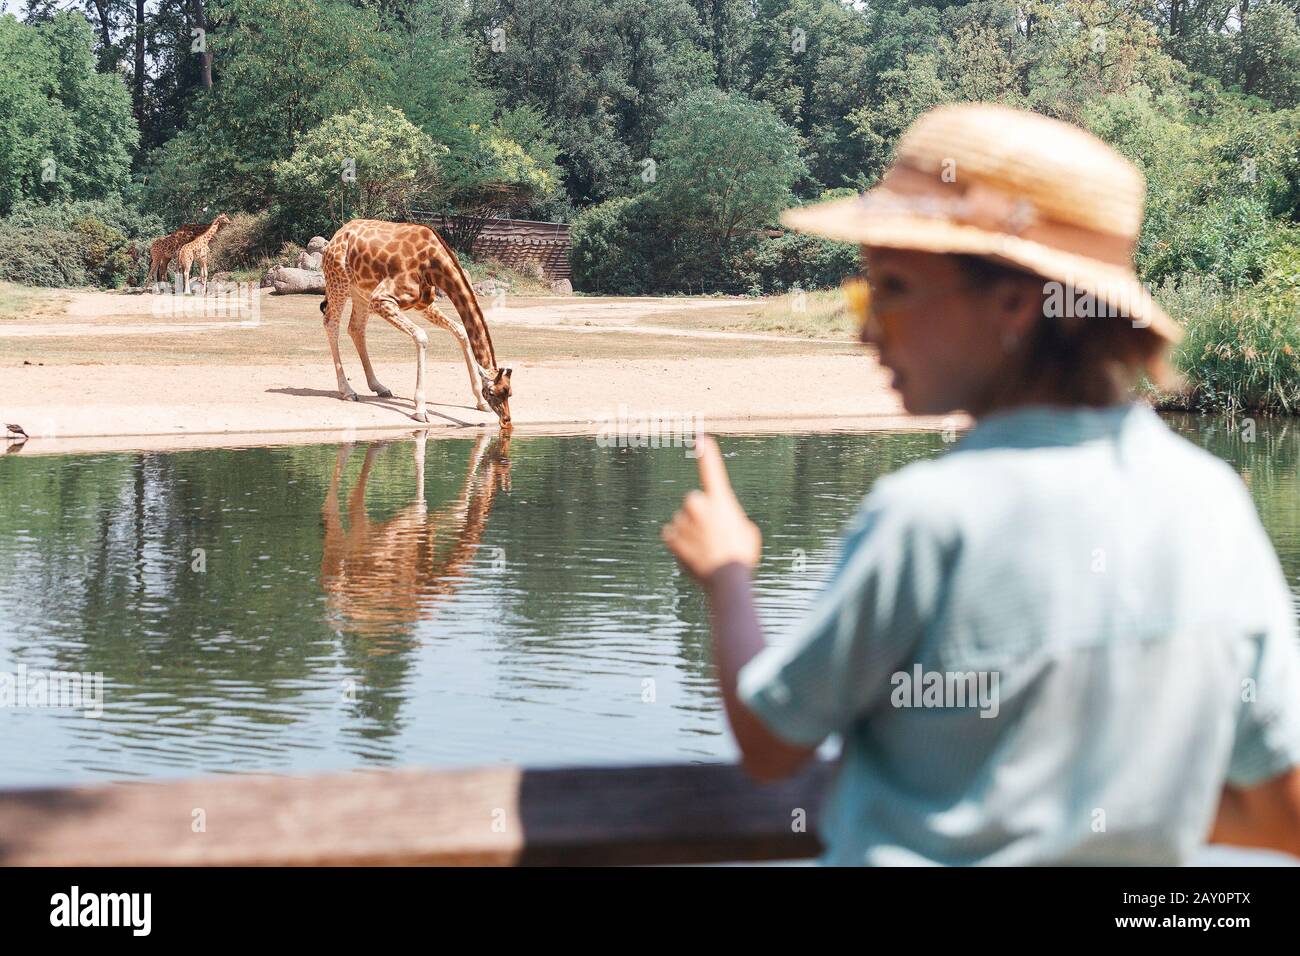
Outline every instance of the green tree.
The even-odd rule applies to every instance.
[[[906,56],[901,66],[884,71],[878,79],[879,98],[850,113],[848,118],[853,125],[854,135],[864,144],[865,156],[857,185],[862,188],[873,184],[892,161],[894,144],[906,128],[920,115],[935,106],[953,99],[941,73],[941,64],[938,55],[927,53],[914,53]]]
[[[833,0],[760,0],[750,48],[751,80],[747,93],[753,98],[770,104],[784,122],[800,133],[800,148],[814,180],[806,191],[815,193],[821,184],[840,186],[855,176],[862,163],[861,142],[854,138],[849,113],[870,97],[872,79],[870,42],[871,20],[861,12]]]
[[[474,43],[464,32],[464,17],[439,0],[415,0],[387,25],[395,50],[390,60],[392,88],[387,98],[390,104],[400,109],[411,122],[454,153],[471,139],[470,126],[492,116],[495,110],[495,94],[477,78],[474,68]]]
[[[481,67],[503,103],[532,106],[548,116],[555,131],[569,195],[578,203],[594,202],[623,190],[649,151],[651,139],[663,116],[677,99],[710,83],[715,67],[704,47],[703,30],[689,0],[553,0],[545,4],[498,0],[472,0],[469,26],[475,35]]]
[[[488,220],[535,204],[544,204],[559,190],[558,168],[540,163],[519,143],[511,139],[496,125],[484,127],[471,123],[468,136],[449,157],[442,210],[456,218],[444,224],[443,235],[453,248],[469,251]]]
[[[130,94],[118,76],[98,73],[95,69],[93,35],[87,21],[78,14],[60,13],[31,27],[10,16],[0,16],[0,215],[24,197],[47,201],[103,198],[123,193],[129,183],[131,154],[140,136],[131,112]]]
[[[534,107],[522,105],[500,111],[495,122],[495,127],[504,138],[519,145],[536,171],[530,174],[536,180],[526,203],[516,208],[520,214],[531,214],[544,219],[559,217],[559,221],[567,221],[572,217],[571,209],[563,190],[563,170],[559,163],[560,149],[555,140],[555,134],[545,115]]]
[[[375,12],[332,0],[224,0],[210,10],[215,28],[208,42],[214,55],[215,83],[199,97],[190,127],[169,142],[152,160],[149,184],[153,200],[161,209],[194,208],[195,204],[247,209],[263,208],[274,200],[274,163],[291,155],[301,139],[328,117],[354,108],[378,104],[390,87],[385,63],[391,44]]]
[[[658,159],[654,189],[658,205],[725,254],[736,235],[773,223],[779,212],[793,202],[792,185],[808,171],[798,152],[796,133],[777,116],[773,108],[736,93],[700,92],[685,98],[668,116],[655,139],[654,152]]]
[[[1244,92],[1267,98],[1280,107],[1300,105],[1300,25],[1297,21],[1298,11],[1279,2],[1270,2],[1251,9],[1237,38],[1237,64]]]
[[[706,44],[714,65],[714,80],[717,87],[724,91],[743,89],[749,74],[748,52],[756,20],[750,0],[692,0],[692,4],[707,36]]]
[[[1168,89],[1182,74],[1178,64],[1162,49],[1156,27],[1142,15],[1141,8],[1108,0],[1067,0],[1063,4],[1049,0],[1028,0],[1025,9],[1034,22],[1028,38],[1031,51],[1026,77],[1026,106],[1073,123],[1080,123],[1089,101],[1139,85],[1154,89]]]
[[[408,121],[401,112],[388,106],[376,110],[363,108],[330,117],[303,137],[290,157],[275,165],[275,185],[282,202],[305,234],[328,233],[351,218],[408,218],[413,204],[430,196],[438,187],[438,165],[448,151]]]

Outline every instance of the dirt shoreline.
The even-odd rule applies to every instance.
[[[93,319],[93,303],[81,294],[68,314],[25,323],[21,339],[0,337],[0,423],[21,425],[31,439],[0,450],[29,454],[172,449],[334,441],[407,434],[423,427],[431,437],[458,437],[498,426],[494,415],[473,409],[467,372],[449,335],[431,335],[425,386],[431,422],[426,428],[410,419],[415,369],[408,342],[386,326],[371,326],[371,349],[380,379],[395,393],[390,399],[368,395],[353,345],[344,334],[341,344],[346,371],[363,400],[345,403],[339,397],[314,297],[294,297],[264,309],[258,325],[231,331],[219,327],[179,333],[158,328],[145,299],[132,314],[118,297],[99,293],[108,300],[98,316],[106,331],[92,336],[70,336],[69,324]],[[527,300],[497,312],[492,329],[499,356],[512,356],[515,434],[579,434],[660,428],[744,432],[938,428],[953,422],[906,417],[875,357],[847,343],[729,333],[709,324],[720,311],[754,305],[702,300]],[[677,328],[660,326],[670,305]]]
[[[410,438],[423,431],[429,439],[458,439],[477,435],[479,428],[424,429],[413,422],[411,427],[334,430],[191,433],[180,435],[155,434],[37,438],[0,447],[0,455],[48,456],[74,454],[107,454],[127,452],[176,452],[221,448],[246,448],[289,445],[332,444],[342,441],[362,442]],[[953,425],[960,430],[970,424],[964,419],[944,420],[904,415],[893,415],[807,419],[799,418],[779,419],[709,420],[704,423],[706,432],[717,435],[804,434],[835,432],[900,431],[938,431]],[[556,423],[513,426],[512,433],[516,437],[547,436],[600,435],[603,428],[597,424]]]

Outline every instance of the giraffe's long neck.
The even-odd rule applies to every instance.
[[[209,242],[221,228],[221,224],[215,221],[207,226],[200,234],[197,238],[197,241],[201,241],[205,243]]]
[[[487,324],[468,277],[461,266],[455,254],[438,235],[437,237],[449,265],[438,279],[438,286],[446,291],[464,326],[476,361],[484,370],[491,372],[497,369],[494,349]]]

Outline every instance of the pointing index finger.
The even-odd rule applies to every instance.
[[[714,439],[708,435],[701,435],[697,438],[696,447],[698,455],[698,465],[701,488],[707,494],[723,493],[728,495],[733,494],[727,471],[719,447]]]

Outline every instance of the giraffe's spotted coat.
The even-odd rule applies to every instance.
[[[195,260],[199,262],[201,279],[206,295],[208,279],[208,254],[211,241],[222,228],[231,222],[230,216],[222,213],[198,235],[193,239],[180,247],[178,254],[179,264],[184,277],[184,291],[187,295],[190,290],[190,269]]]
[[[431,228],[417,224],[390,223],[373,220],[353,220],[342,227],[328,243],[321,257],[327,296],[321,307],[342,398],[352,400],[358,398],[347,382],[338,349],[338,331],[346,301],[354,303],[348,329],[360,356],[370,389],[381,395],[392,395],[375,377],[365,342],[366,322],[372,311],[410,336],[417,347],[417,373],[414,418],[427,422],[423,384],[427,333],[402,312],[420,312],[430,323],[450,331],[460,343],[479,409],[495,411],[504,427],[510,425],[511,370],[498,367],[488,327],[471,285],[451,250]],[[461,324],[443,315],[434,305],[439,288],[447,294],[461,320]]]
[[[210,227],[211,223],[204,224],[188,223],[181,226],[170,234],[156,240],[151,244],[150,251],[151,262],[148,280],[150,285],[161,281],[171,260],[175,257],[180,248],[191,241]]]

